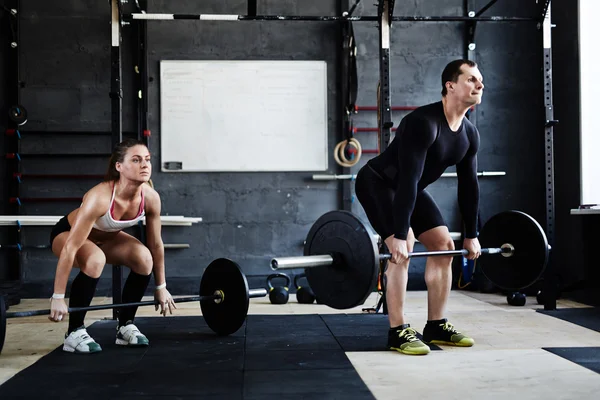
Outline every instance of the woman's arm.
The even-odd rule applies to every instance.
[[[146,244],[152,255],[153,261],[153,270],[156,287],[161,287],[166,283],[164,259],[164,247],[161,235],[161,221],[160,217],[161,207],[161,202],[160,197],[154,189],[147,187],[145,194],[146,202],[145,206],[146,218],[146,226],[147,242]]]
[[[67,282],[74,263],[76,254],[88,237],[95,221],[105,213],[109,206],[111,196],[107,193],[106,184],[100,184],[91,189],[83,198],[83,202],[78,211],[74,222],[67,239],[60,253],[57,265],[54,286],[54,294],[64,294],[66,291]]]

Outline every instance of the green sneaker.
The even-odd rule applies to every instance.
[[[471,347],[475,343],[473,339],[456,330],[454,326],[445,319],[443,319],[441,323],[427,323],[423,331],[423,338],[426,343],[433,344],[441,344],[458,346],[463,347]]]
[[[418,339],[416,331],[408,325],[408,327],[401,329],[390,329],[388,335],[388,340],[387,347],[392,350],[395,350],[402,353],[410,355],[425,355],[430,352],[430,348],[419,339]]]

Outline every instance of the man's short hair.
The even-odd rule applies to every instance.
[[[477,64],[473,61],[466,59],[457,59],[447,64],[442,73],[441,79],[442,81],[442,96],[446,96],[447,92],[447,89],[445,85],[446,82],[457,82],[459,76],[462,72],[461,69],[462,65],[467,65],[470,67],[477,67]]]

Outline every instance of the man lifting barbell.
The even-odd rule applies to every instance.
[[[417,332],[405,321],[404,310],[409,261],[408,253],[412,251],[416,237],[429,251],[454,250],[454,245],[445,222],[434,200],[425,190],[427,186],[436,181],[449,166],[456,165],[458,180],[458,203],[465,225],[464,249],[468,250],[467,259],[479,258],[481,248],[477,238],[477,219],[479,196],[479,187],[477,177],[477,153],[479,145],[478,129],[464,117],[469,108],[481,102],[484,85],[482,76],[475,63],[469,60],[454,60],[447,65],[442,74],[442,100],[419,108],[403,118],[389,147],[378,156],[369,161],[358,173],[355,186],[356,194],[373,228],[383,239],[391,254],[385,274],[386,282],[386,295],[390,327],[388,338],[388,348],[407,354],[428,354],[431,348],[417,338]],[[459,346],[473,346],[474,340],[456,329],[444,316],[452,280],[452,257],[429,257],[426,262],[425,279],[428,291],[428,318],[422,335],[425,342],[448,344]]]
[[[122,302],[127,303],[139,302],[143,297],[153,272],[156,283],[155,298],[162,314],[172,313],[176,307],[172,297],[166,288],[165,268],[160,216],[161,205],[160,196],[148,183],[151,176],[150,152],[143,142],[127,138],[115,147],[110,159],[105,181],[95,186],[84,195],[82,204],[58,222],[52,230],[50,240],[53,252],[58,260],[49,319],[59,323],[69,311],[64,299],[68,278],[73,266],[81,270],[72,282],[69,306],[75,309],[88,307],[93,299],[99,278],[106,263],[128,266],[131,270],[123,289]],[[85,311],[70,313],[68,330],[64,341],[63,350],[76,353],[92,353],[101,351],[101,346],[90,337],[84,326]],[[120,309],[116,338],[116,344],[126,346],[147,346],[149,341],[133,323],[137,306]],[[148,243],[147,247],[137,239],[121,230],[137,225],[145,216],[146,220]]]

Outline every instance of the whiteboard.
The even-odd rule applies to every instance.
[[[600,13],[600,0],[579,0],[579,27],[580,81],[580,108],[581,183],[581,204],[600,204],[600,163],[598,159],[598,148],[600,148],[600,129],[598,123],[598,93],[600,93],[600,58],[597,41],[600,36],[600,24],[596,21]]]
[[[161,170],[165,172],[296,171],[322,171],[328,169],[327,110],[327,66],[325,61],[232,61],[161,60],[160,65]]]

